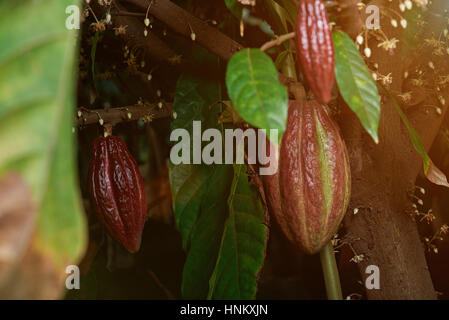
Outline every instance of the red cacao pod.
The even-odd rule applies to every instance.
[[[112,237],[131,253],[137,252],[140,248],[141,238],[146,216],[146,201],[144,183],[136,162],[128,150],[124,141],[118,137],[110,136],[106,137],[100,137],[95,140],[93,144],[93,157],[90,164],[89,179],[91,196],[100,221],[103,223]]]
[[[327,104],[330,100],[335,77],[334,72],[334,49],[331,31],[328,20],[325,7],[321,0],[303,0],[299,3],[296,25],[296,42],[298,59],[301,63],[304,74],[311,89],[317,100],[322,103]]]
[[[271,211],[288,239],[307,253],[312,254],[319,252],[337,231],[347,209],[350,195],[350,169],[348,156],[344,142],[340,135],[338,126],[329,116],[324,108],[316,101],[296,102],[290,104],[286,130],[283,137],[280,151],[279,168],[279,186],[281,202],[280,208]],[[270,192],[275,193],[273,186]]]

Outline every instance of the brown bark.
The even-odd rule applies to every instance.
[[[358,208],[359,212],[356,216],[349,211],[344,221],[344,225],[349,239],[353,239],[352,245],[358,254],[362,254],[366,257],[359,265],[362,281],[366,279],[365,269],[369,265],[377,265],[380,270],[380,290],[367,290],[368,299],[436,299],[436,295],[427,265],[422,244],[415,223],[406,213],[406,209],[411,205],[408,193],[413,192],[416,178],[422,168],[422,160],[411,144],[409,134],[391,101],[383,94],[381,119],[379,131],[380,143],[376,146],[364,131],[355,115],[346,107],[343,114],[342,129],[351,159],[352,184],[351,209]],[[392,72],[393,82],[390,88],[393,92],[401,92],[404,65],[401,60],[400,47],[395,50],[396,54],[392,56],[387,52],[372,45],[373,60],[379,64],[379,72],[384,75]],[[423,105],[430,102],[426,101],[415,107],[410,120],[420,135],[426,148],[429,149],[440,127],[443,117],[434,113],[425,114]],[[383,29],[389,36],[401,39],[397,31]],[[386,26],[389,21],[382,21],[381,26]],[[376,1],[377,4],[389,5],[385,2]],[[421,56],[414,62],[419,63]],[[447,90],[443,95],[448,96]]]
[[[126,2],[133,4],[146,11],[148,9],[149,14],[153,15],[159,20],[165,23],[170,29],[183,36],[190,39],[192,32],[195,33],[195,41],[200,45],[219,57],[227,61],[231,58],[233,54],[242,49],[242,45],[220,32],[219,30],[209,25],[205,22],[192,15],[187,11],[168,0],[123,0]],[[279,73],[279,79],[288,89],[292,83],[292,79]]]
[[[147,30],[147,36],[144,35],[145,26],[143,22],[145,18],[141,17],[140,23],[137,17],[128,16],[114,15],[114,18],[111,20],[113,28],[125,27],[126,33],[121,35],[120,36],[127,42],[130,47],[137,48],[141,48],[152,58],[158,61],[168,61],[176,55],[176,52],[166,45],[166,43],[157,37],[151,30]],[[93,3],[92,6],[98,16],[103,16],[106,12],[104,7]],[[124,7],[117,3],[113,8],[113,13],[117,13],[116,8],[124,12]]]
[[[242,46],[238,43],[225,35],[215,28],[210,26],[205,22],[197,18],[170,1],[166,0],[126,0],[126,2],[133,4],[146,11],[149,5],[148,12],[159,20],[165,23],[174,31],[180,34],[191,38],[191,34],[195,32],[195,41],[200,45],[206,48],[213,53],[225,60],[229,60],[234,53],[242,49]]]
[[[435,299],[436,295],[425,260],[424,251],[415,223],[405,212],[409,201],[406,194],[412,190],[417,173],[415,168],[420,166],[421,160],[416,154],[408,139],[408,133],[404,133],[404,126],[400,123],[394,107],[391,103],[383,103],[382,108],[382,114],[380,144],[376,146],[364,132],[354,115],[347,113],[342,128],[351,158],[352,190],[350,209],[360,208],[356,216],[349,211],[344,221],[344,225],[347,231],[349,239],[355,239],[352,244],[358,254],[362,254],[366,257],[359,265],[362,281],[367,277],[365,270],[368,265],[375,265],[379,267],[380,273],[380,290],[367,290],[368,299]]]

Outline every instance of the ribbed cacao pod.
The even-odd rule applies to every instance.
[[[330,100],[335,77],[334,72],[334,49],[332,36],[324,4],[321,0],[302,0],[298,6],[298,10],[296,26],[296,37],[297,55],[310,88],[318,101],[326,105]]]
[[[318,253],[337,231],[347,209],[350,195],[350,169],[347,151],[336,124],[329,116],[323,107],[317,101],[295,102],[290,103],[286,130],[283,136],[280,149],[279,164],[279,174],[263,177],[268,204],[272,213],[283,232],[292,243],[307,253],[312,254]]]
[[[93,157],[90,164],[89,176],[90,190],[91,196],[100,221],[104,224],[111,236],[117,241],[127,250],[132,253],[136,252],[140,249],[141,238],[146,216],[146,200],[144,184],[136,162],[128,150],[124,141],[118,137],[110,136],[97,138],[93,144]]]

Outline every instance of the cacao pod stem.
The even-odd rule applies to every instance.
[[[331,241],[329,241],[320,252],[320,257],[323,273],[327,295],[329,300],[342,300],[342,294],[341,287],[337,265],[335,260],[334,249]]]

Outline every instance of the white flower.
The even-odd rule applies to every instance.
[[[405,3],[406,8],[409,10],[413,9],[412,8],[412,1],[410,0],[406,0]]]
[[[364,53],[367,58],[369,58],[371,55],[371,49],[368,47],[367,46],[364,50]]]
[[[358,264],[358,263],[363,261],[364,259],[364,255],[362,254],[358,255],[356,255],[350,259],[350,261],[355,263]]]
[[[407,26],[407,20],[403,19],[401,19],[400,24],[401,22],[401,26],[405,29]]]
[[[382,47],[383,49],[387,51],[392,50],[396,48],[396,44],[400,41],[395,38],[394,38],[387,40],[378,44],[378,47]]]

